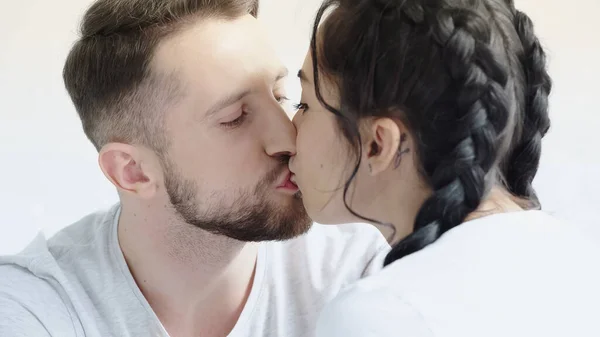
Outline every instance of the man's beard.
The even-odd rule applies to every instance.
[[[283,164],[279,166],[264,177],[253,190],[239,191],[232,206],[226,206],[225,200],[216,193],[206,199],[211,199],[204,204],[209,208],[200,213],[202,205],[197,196],[197,184],[192,180],[186,179],[176,172],[172,163],[166,166],[165,186],[171,203],[179,217],[187,223],[196,227],[215,234],[246,242],[252,242],[290,239],[305,233],[311,227],[312,221],[307,215],[299,193],[293,196],[291,202],[286,206],[278,206],[269,202],[269,193],[276,193],[275,191],[271,192],[276,179],[282,175],[288,164]]]

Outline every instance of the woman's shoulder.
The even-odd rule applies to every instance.
[[[409,293],[435,290],[444,291],[467,284],[475,284],[487,282],[502,282],[521,268],[521,276],[534,279],[552,275],[558,270],[565,269],[582,275],[597,271],[584,267],[600,259],[600,238],[590,237],[581,227],[561,220],[542,211],[523,211],[519,212],[497,214],[484,217],[464,223],[442,235],[438,240],[420,251],[396,261],[381,271],[377,276],[381,283],[393,284],[395,289],[402,289]]]
[[[408,257],[406,261],[416,258],[423,259],[438,260],[447,262],[450,256],[459,256],[462,263],[466,259],[482,260],[480,255],[492,257],[497,254],[499,258],[506,260],[512,257],[521,258],[528,255],[533,256],[535,251],[545,250],[556,251],[556,245],[566,248],[571,248],[573,250],[561,253],[566,256],[571,254],[576,255],[583,249],[600,250],[600,238],[594,238],[585,233],[583,227],[565,221],[543,211],[531,210],[525,211],[493,214],[467,221],[443,234],[438,240],[424,249]],[[523,250],[516,254],[510,253],[518,250]]]
[[[600,273],[593,266],[600,256],[600,246],[581,232],[578,227],[559,221],[543,212],[528,211],[487,217],[466,223],[445,234],[436,242],[424,249],[392,263],[375,275],[361,280],[344,291],[324,309],[319,322],[319,336],[430,336],[432,331],[469,331],[474,336],[485,332],[486,324],[495,325],[499,318],[515,324],[523,317],[530,317],[534,327],[551,318],[557,321],[546,325],[548,333],[560,330],[566,326],[563,322],[576,322],[584,327],[582,317],[589,314],[589,310],[582,313],[569,308],[586,307],[600,299],[600,292],[594,284],[600,283]]]
[[[586,233],[583,226],[563,220],[544,211],[534,210],[495,214],[479,218],[462,224],[444,234],[432,247],[455,249],[459,246],[468,247],[492,254],[500,252],[506,259],[514,254],[506,254],[513,249],[524,249],[518,256],[537,255],[534,251],[556,251],[557,244],[563,248],[562,256],[577,255],[583,250],[596,251],[600,248],[600,238],[595,238]]]

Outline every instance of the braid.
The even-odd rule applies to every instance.
[[[526,84],[524,118],[521,137],[513,146],[510,154],[507,158],[505,177],[509,190],[517,196],[528,198],[539,207],[539,201],[532,186],[532,182],[537,172],[541,154],[541,141],[551,125],[548,114],[548,97],[552,87],[551,79],[546,69],[546,56],[540,42],[534,33],[533,24],[529,17],[522,12],[515,10],[515,27],[524,49],[523,54],[519,56],[525,73]]]
[[[424,115],[430,122],[429,128],[434,133],[439,131],[450,138],[421,139],[419,152],[423,165],[424,172],[433,191],[432,195],[422,206],[415,221],[413,233],[398,243],[386,257],[385,265],[421,249],[437,240],[443,233],[463,222],[467,215],[476,209],[487,191],[486,177],[493,167],[497,156],[499,134],[506,126],[509,115],[509,104],[504,88],[507,83],[507,73],[495,58],[491,49],[491,32],[486,20],[474,11],[455,8],[439,8],[425,14],[425,23],[434,23],[431,37],[440,49],[442,61],[446,64],[449,78],[448,86],[442,96]]]

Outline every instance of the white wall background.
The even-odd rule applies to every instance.
[[[51,234],[92,211],[110,206],[118,199],[116,193],[97,167],[96,153],[83,134],[78,118],[63,87],[61,73],[64,60],[76,35],[79,19],[92,0],[40,0],[18,1],[0,0],[0,254],[18,252],[40,229]],[[600,0],[574,0],[567,5],[563,0],[517,0],[517,6],[533,17],[538,33],[550,53],[550,70],[556,84],[551,101],[553,126],[545,141],[541,168],[535,183],[545,209],[574,224],[600,239],[600,139],[600,110],[597,104],[600,93],[600,26],[596,18],[600,10]],[[311,21],[321,0],[261,0],[261,18],[268,27],[283,59],[292,71],[301,65],[307,47]],[[298,97],[299,85],[292,76],[288,84],[293,97]]]

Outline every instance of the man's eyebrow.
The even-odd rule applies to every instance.
[[[300,70],[299,70],[297,75],[299,79],[303,82],[309,83],[310,81],[309,82],[308,78],[302,69]]]
[[[205,116],[207,118],[213,115],[236,102],[241,100],[245,97],[252,93],[252,89],[246,89],[242,91],[234,93],[223,98],[213,105],[207,112]]]

